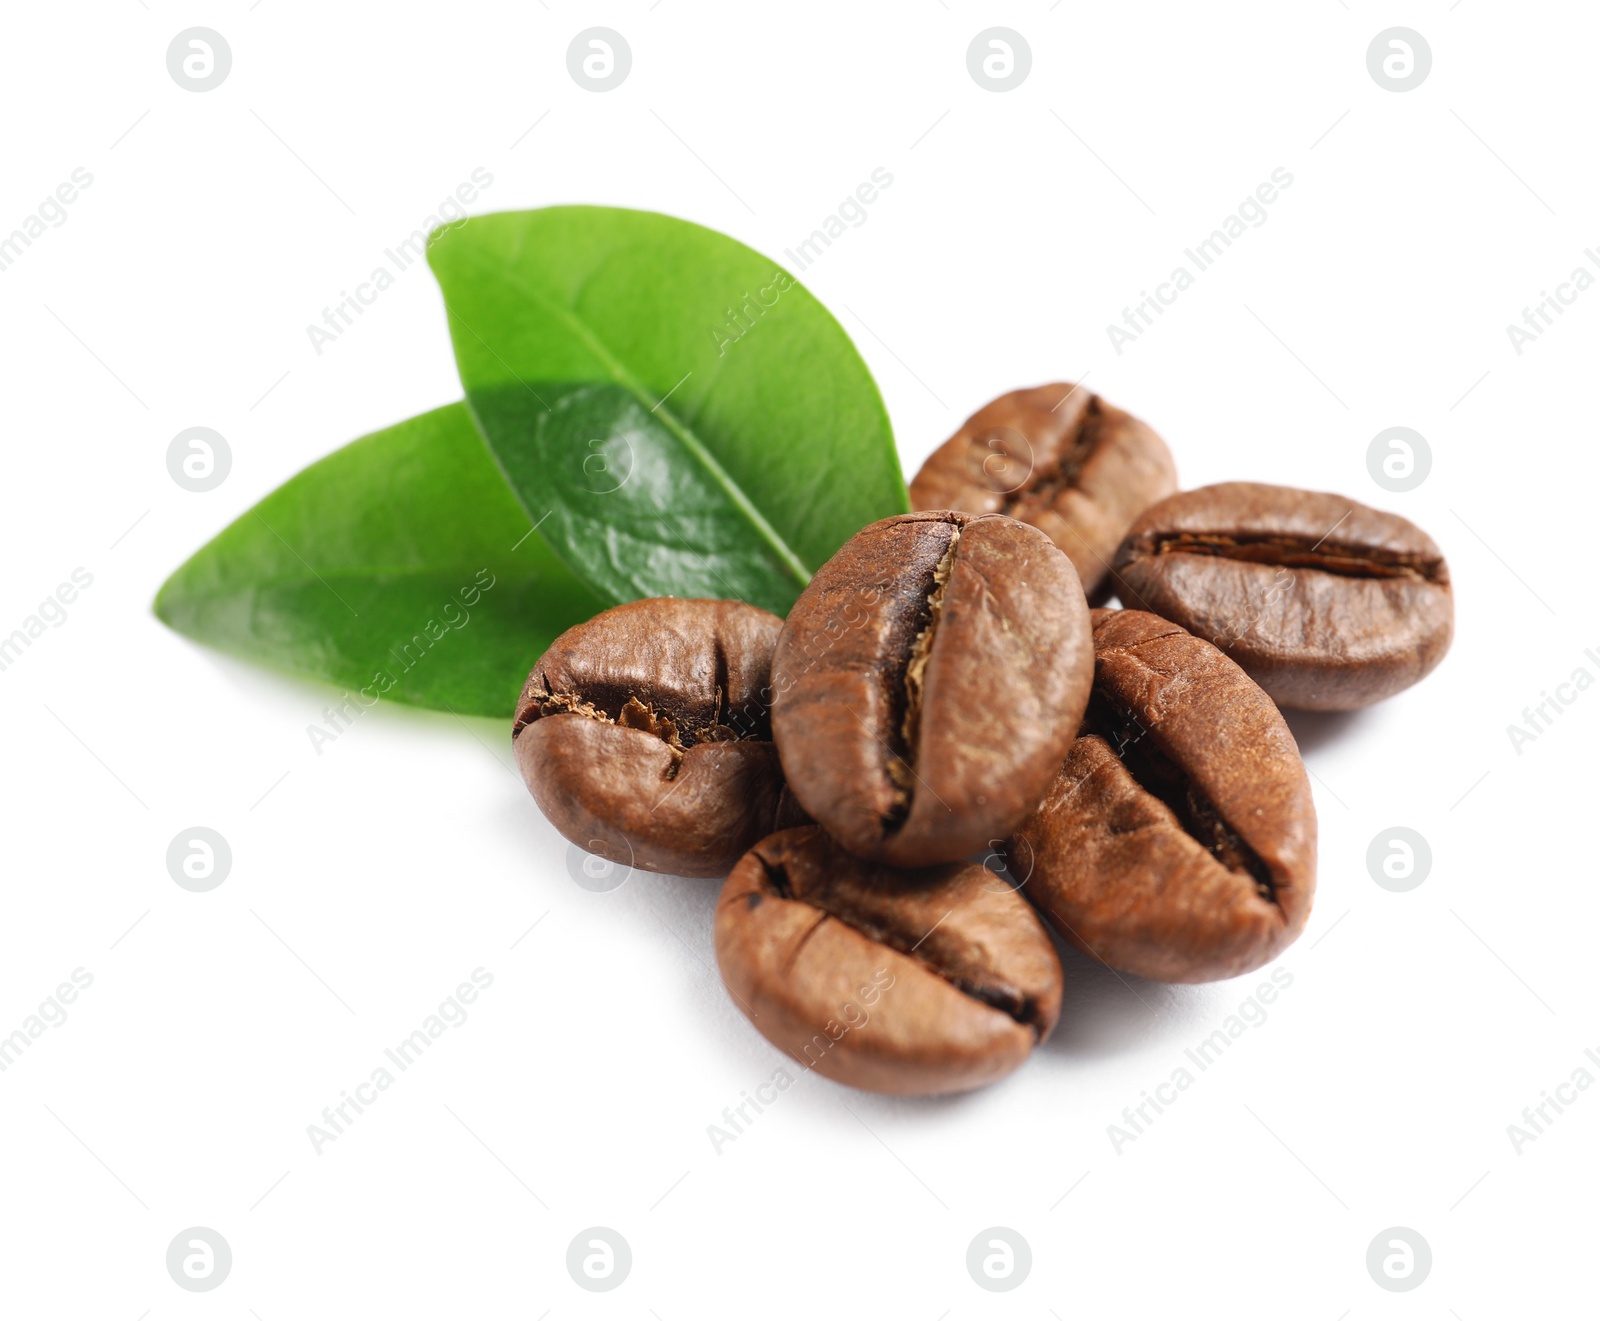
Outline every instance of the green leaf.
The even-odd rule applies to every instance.
[[[444,290],[456,355],[469,406],[511,485],[557,554],[609,603],[662,594],[738,598],[785,614],[813,571],[866,523],[910,508],[886,412],[870,373],[843,329],[817,300],[773,262],[723,234],[655,213],[599,207],[558,207],[477,217],[434,233],[428,258]]]
[[[604,606],[556,559],[502,479],[464,404],[456,403],[358,439],[299,473],[211,540],[171,576],[155,599],[155,613],[171,627],[202,642],[374,696],[474,715],[509,717],[527,672],[556,635]]]

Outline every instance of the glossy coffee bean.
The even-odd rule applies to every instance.
[[[1414,684],[1441,662],[1453,633],[1453,602],[1448,567],[1437,545],[1421,529],[1402,517],[1368,508],[1346,497],[1239,481],[1178,493],[1141,513],[1117,552],[1114,579],[1122,605],[1156,613],[1225,650],[1280,706],[1341,711],[1366,706]]]
[[[763,1035],[801,1065],[839,1082],[879,1092],[913,1095],[960,1091],[994,1081],[1012,1071],[1049,1035],[1058,1019],[1062,989],[1060,966],[1048,934],[1024,898],[981,865],[966,862],[904,872],[861,861],[846,853],[816,826],[776,833],[751,850],[728,877],[715,912],[715,948],[721,974],[735,1001]]]
[[[1305,928],[1315,884],[1316,819],[1309,784],[1294,740],[1276,706],[1242,670],[1212,645],[1145,611],[1095,611],[1095,682],[1083,729],[1034,815],[1019,829],[1009,849],[1009,866],[1025,893],[1064,938],[1113,968],[1166,982],[1198,982],[1241,975],[1275,958]]]
[[[625,865],[688,876],[724,876],[745,850],[768,833],[808,819],[787,793],[771,734],[767,699],[771,654],[782,621],[761,609],[731,601],[652,598],[614,607],[559,636],[532,671],[519,700],[513,734],[516,759],[529,790],[558,831],[584,849]]]
[[[1093,669],[1088,610],[1073,566],[1041,531],[1002,516],[927,512],[885,519],[862,530],[820,569],[788,615],[773,657],[773,731],[791,789],[804,808],[852,854],[902,867],[965,859],[1005,836],[1035,804],[1075,734],[1087,697]]]
[[[910,487],[914,509],[956,509],[975,514],[1000,513],[1041,528],[1071,560],[1091,601],[1101,599],[1107,590],[1112,556],[1136,514],[1177,489],[1173,458],[1161,438],[1149,426],[1080,387],[1059,383],[1005,393],[983,407],[926,460]]]

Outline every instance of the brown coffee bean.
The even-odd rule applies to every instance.
[[[1140,514],[1118,551],[1113,575],[1122,605],[1154,612],[1221,647],[1281,706],[1318,710],[1354,710],[1399,692],[1429,673],[1445,655],[1453,633],[1453,604],[1448,567],[1437,545],[1420,528],[1399,516],[1371,509],[1343,496],[1238,481],[1209,486],[1170,497]]]
[[[911,1095],[961,1091],[993,1081],[1014,1070],[1055,1027],[1062,993],[1061,969],[1049,936],[1023,897],[981,865],[966,862],[904,872],[857,860],[814,826],[774,834],[751,850],[728,876],[715,912],[715,947],[721,974],[735,1000],[761,1033],[800,1064],[834,1080],[873,1091]]]
[[[1150,427],[1078,386],[1060,383],[1005,393],[982,408],[928,458],[909,487],[914,509],[956,509],[975,514],[1001,513],[1042,529],[1072,561],[1092,602],[1109,591],[1108,575],[1115,550],[1137,513],[1177,489],[1175,466],[1166,445]]]
[[[1042,532],[1002,516],[927,512],[884,519],[857,534],[819,570],[790,613],[773,656],[773,731],[791,788],[800,802],[846,849],[860,857],[904,867],[964,859],[1003,837],[1034,806],[1077,729],[1093,675],[1088,608],[1072,565]]]
[[[546,815],[567,839],[602,857],[640,868],[689,876],[724,876],[749,846],[773,831],[808,819],[787,793],[771,736],[767,697],[771,653],[782,622],[770,613],[740,602],[654,598],[613,607],[558,636],[533,670],[519,700],[513,734],[516,758],[527,786]]]
[[[1113,968],[1161,981],[1198,982],[1241,975],[1273,959],[1300,934],[1309,914],[1315,882],[1316,819],[1309,784],[1293,737],[1273,702],[1222,652],[1167,621],[1142,611],[1095,611],[1095,684],[1083,729],[1039,807],[1013,838],[1007,859],[1024,892],[1063,937]]]

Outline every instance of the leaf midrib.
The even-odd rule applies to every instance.
[[[618,357],[577,315],[522,278],[511,266],[470,247],[464,250],[465,258],[490,276],[497,276],[544,309],[582,341],[610,372],[613,382],[621,386],[665,426],[747,518],[760,536],[772,547],[786,571],[804,588],[811,581],[811,571],[681,418],[661,401],[651,405],[648,393]]]

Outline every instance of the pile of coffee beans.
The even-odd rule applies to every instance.
[[[714,946],[726,987],[757,1029],[801,1066],[855,1087],[922,1095],[968,1089],[1009,1074],[1050,1034],[1061,1011],[1062,971],[1050,933],[1116,970],[1161,981],[1198,982],[1242,975],[1272,960],[1305,929],[1316,881],[1316,818],[1305,767],[1279,708],[1350,711],[1396,693],[1432,671],[1449,647],[1454,620],[1449,572],[1437,545],[1411,522],[1338,496],[1253,483],[1225,483],[1179,493],[1171,453],[1153,429],[1077,386],[1058,384],[1012,392],[986,405],[928,459],[910,487],[916,512],[866,526],[819,569],[785,620],[742,602],[656,598],[615,607],[558,637],[529,676],[514,719],[515,756],[534,799],[569,841],[624,866],[726,880],[716,908]]]

